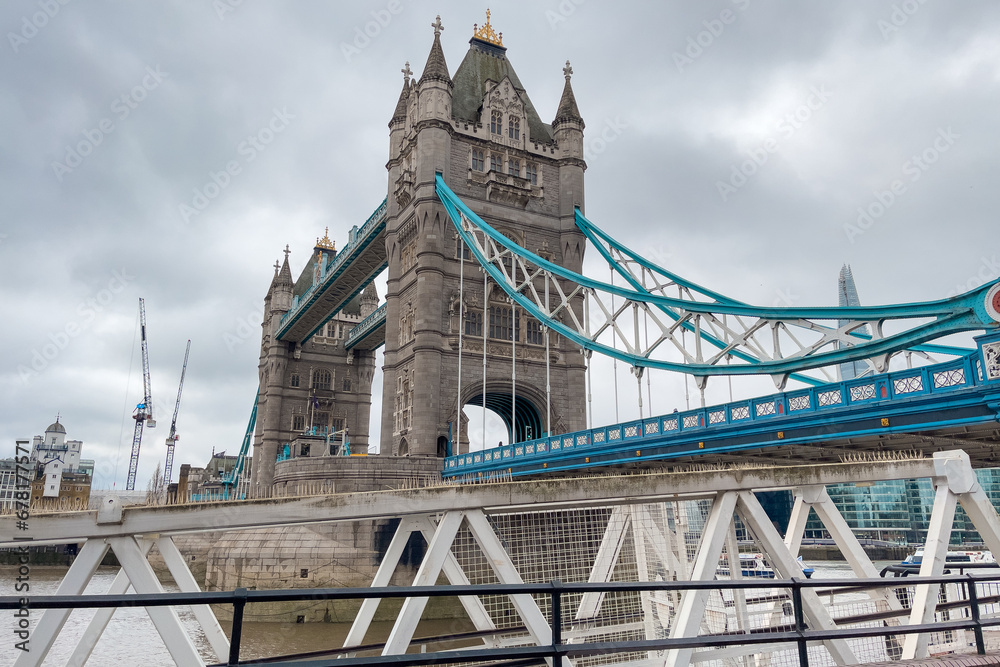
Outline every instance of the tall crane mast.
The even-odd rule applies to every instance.
[[[143,401],[137,405],[133,415],[135,426],[126,490],[134,490],[143,428],[144,425],[154,429],[156,423],[153,417],[150,382],[144,303],[144,299],[139,298],[139,304],[141,335],[141,351],[144,392]]]
[[[181,397],[191,344],[191,340],[189,338],[186,348],[174,411],[169,433],[166,440],[166,459],[163,476],[163,483],[164,487],[170,484],[174,454],[174,449],[176,441],[179,437],[176,432],[176,426],[179,409],[181,401]]]

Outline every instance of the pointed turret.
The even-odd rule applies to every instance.
[[[576,122],[583,126],[583,116],[580,115],[580,110],[576,105],[576,97],[573,93],[573,85],[568,81],[574,72],[567,59],[566,65],[563,69],[563,73],[566,77],[566,83],[563,87],[563,95],[559,102],[559,108],[556,112],[556,118],[552,122],[552,127],[558,127],[560,123],[571,122]]]
[[[559,156],[562,160],[560,167],[560,214],[563,219],[563,230],[575,239],[573,248],[577,248],[576,242],[575,207],[584,207],[584,171],[586,167],[584,151],[584,122],[580,114],[571,85],[572,68],[568,60],[563,70],[565,82],[561,100],[552,126]],[[578,271],[582,269],[582,252],[565,255],[563,260],[566,266]],[[564,238],[563,247],[567,244]]]
[[[580,114],[571,85],[571,76],[573,71],[568,60],[564,69],[565,82],[564,88],[555,118],[552,124],[553,128],[557,128],[561,123],[570,122],[578,122],[583,130],[584,122]]]
[[[274,283],[276,287],[285,287],[290,289],[294,283],[293,281],[288,259],[290,252],[289,246],[286,243],[286,247],[284,251],[285,257],[279,272],[277,274]]]
[[[371,282],[364,290],[360,298],[360,315],[363,320],[378,308],[379,297],[374,282]]]
[[[407,61],[404,68],[400,71],[404,74],[404,82],[392,117],[389,124],[390,129],[397,123],[405,123],[410,92],[410,79],[412,72],[410,69],[410,63]]]
[[[291,308],[293,281],[288,259],[290,252],[288,245],[286,245],[284,262],[279,269],[277,261],[275,265],[275,274],[265,299],[265,318],[267,318],[267,313],[273,310],[285,312]]]
[[[444,29],[439,14],[435,22],[431,24],[434,29],[434,40],[423,72],[418,84],[423,84],[428,81],[441,81],[446,83],[449,87],[453,86],[441,44],[440,39],[440,33]]]

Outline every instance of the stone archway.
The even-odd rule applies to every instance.
[[[485,403],[481,392],[471,396],[464,405],[483,407],[497,414],[503,421],[507,429],[509,442],[519,442],[542,437],[544,430],[544,417],[531,399],[520,395],[516,396],[516,408],[514,404],[514,396],[509,392],[487,390]]]

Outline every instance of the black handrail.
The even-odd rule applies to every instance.
[[[967,574],[959,576],[910,577],[882,579],[793,579],[638,582],[564,583],[557,580],[550,583],[436,586],[301,589],[289,590],[249,590],[242,588],[223,592],[58,596],[31,596],[30,606],[35,609],[58,609],[181,606],[208,604],[228,604],[234,606],[228,666],[251,664],[239,660],[245,606],[250,603],[355,599],[529,594],[548,596],[553,612],[551,643],[539,646],[463,649],[429,653],[356,658],[343,657],[291,662],[292,656],[252,660],[252,664],[265,663],[275,667],[352,667],[356,665],[392,664],[400,667],[475,661],[494,661],[520,665],[541,664],[547,657],[555,662],[562,658],[617,653],[709,647],[737,644],[796,643],[800,665],[808,666],[807,642],[970,629],[975,633],[977,653],[985,654],[982,628],[1000,626],[1000,618],[982,619],[979,606],[987,602],[976,594],[976,583],[1000,583],[1000,574],[981,576]],[[751,589],[765,587],[790,589],[794,626],[777,632],[706,635],[693,637],[566,644],[563,640],[561,610],[564,596],[577,593]],[[808,628],[802,603],[802,590],[850,588],[855,591],[960,582],[969,595],[965,602],[952,602],[947,606],[969,606],[969,618],[914,625],[817,630]],[[24,601],[16,596],[1,596],[0,609],[19,609]]]

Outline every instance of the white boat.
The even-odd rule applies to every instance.
[[[772,579],[776,576],[774,570],[765,562],[763,554],[759,553],[749,554],[739,553],[741,573],[743,578],[763,578]],[[729,558],[721,557],[717,572],[717,576],[730,577]],[[814,572],[813,568],[805,566],[800,556],[797,561],[805,577],[809,578]]]
[[[946,557],[946,564],[951,564],[955,565],[964,564],[991,564],[996,563],[995,557],[990,550],[955,550],[953,551],[948,551]],[[914,553],[907,556],[901,563],[903,565],[921,565],[924,553],[924,548],[919,548]]]

